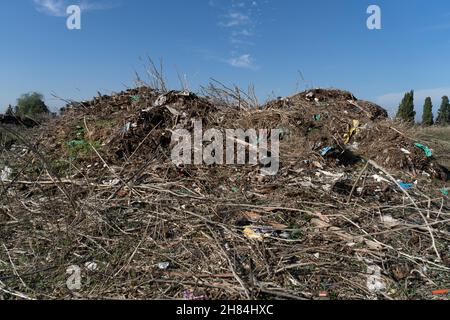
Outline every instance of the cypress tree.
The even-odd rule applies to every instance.
[[[414,91],[413,91],[406,93],[399,107],[399,109],[396,118],[403,121],[414,124],[415,120],[416,113],[414,110]]]
[[[433,107],[431,98],[429,97],[427,97],[425,101],[423,112],[422,125],[426,127],[432,126],[434,123],[433,110],[432,112]]]
[[[408,100],[409,94],[410,93],[406,93],[404,97],[399,106],[398,111],[396,117],[396,119],[401,120],[405,119],[404,118],[405,110],[406,101]]]
[[[441,126],[445,126],[450,124],[450,105],[448,96],[444,96],[442,99],[441,107],[440,107],[437,118],[436,123],[437,124]]]

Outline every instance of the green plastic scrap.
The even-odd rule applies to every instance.
[[[139,102],[140,100],[140,96],[139,95],[135,95],[131,97],[134,102]]]
[[[322,116],[320,115],[322,114],[316,114],[318,115],[314,115],[314,120],[317,121],[321,121]]]
[[[87,142],[83,140],[75,140],[68,142],[68,145],[71,147],[79,146],[83,146],[83,145],[87,144]]]
[[[429,158],[433,156],[433,153],[431,149],[424,145],[419,143],[416,143],[415,146],[424,151],[426,155],[427,158]]]
[[[448,188],[444,188],[440,189],[440,191],[443,195],[448,197],[449,195],[450,189]]]

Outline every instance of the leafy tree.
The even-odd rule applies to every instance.
[[[43,95],[39,93],[35,92],[30,92],[32,93],[27,93],[22,95],[17,101],[16,114],[22,116],[28,116],[33,117],[41,114],[45,114],[49,113],[49,109],[45,104],[43,100]]]
[[[414,91],[409,91],[411,92],[406,93],[399,107],[398,112],[396,118],[403,121],[414,124],[415,120],[416,113],[414,110]]]
[[[425,101],[423,112],[422,125],[428,127],[433,125],[434,124],[433,107],[431,97],[427,97]]]
[[[442,101],[441,106],[439,110],[438,115],[436,122],[436,124],[443,126],[450,125],[450,105],[448,96],[444,96],[443,98],[442,96]]]

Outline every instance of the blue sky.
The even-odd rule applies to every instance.
[[[121,90],[133,85],[134,71],[145,75],[142,59],[148,55],[155,59],[163,58],[169,85],[179,87],[177,73],[186,74],[190,86],[193,91],[213,78],[227,84],[236,84],[245,88],[251,81],[255,86],[259,97],[284,96],[309,86],[342,88],[353,92],[357,97],[377,102],[388,108],[396,106],[406,90],[416,89],[416,108],[421,110],[425,96],[432,95],[437,110],[442,94],[450,95],[450,2],[446,0],[340,0],[190,0],[41,0],[3,0],[0,4],[0,111],[9,104],[14,104],[19,94],[31,91],[39,91],[45,95],[47,104],[54,108],[63,104],[51,96],[52,92],[66,99],[85,99],[96,95],[97,91],[104,93]],[[65,8],[72,4],[80,4],[82,9],[82,30],[67,30]],[[367,9],[372,3],[380,6],[382,14],[382,30],[370,30],[366,27]],[[300,78],[298,71],[303,74],[304,81]]]

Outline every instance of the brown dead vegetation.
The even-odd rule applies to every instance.
[[[370,102],[359,101],[350,93],[338,90],[317,89],[274,101],[255,108],[254,103],[237,92],[229,100],[217,98],[227,90],[216,87],[210,96],[141,87],[73,105],[60,116],[23,136],[14,132],[16,141],[11,148],[2,150],[0,164],[13,168],[14,172],[0,184],[0,238],[0,298],[97,299],[115,298],[136,299],[164,298],[207,299],[317,299],[324,290],[333,299],[432,299],[431,290],[444,289],[450,282],[450,203],[441,190],[447,186],[448,171],[414,145],[417,141],[405,135],[406,130],[388,119],[386,111]],[[205,128],[281,129],[283,133],[281,148],[281,169],[275,177],[260,176],[260,166],[176,166],[170,161],[171,131],[180,128],[192,130],[192,119],[201,119]],[[82,267],[82,288],[77,291],[68,291],[66,269],[73,265]],[[411,188],[403,189],[401,182],[412,183]]]

